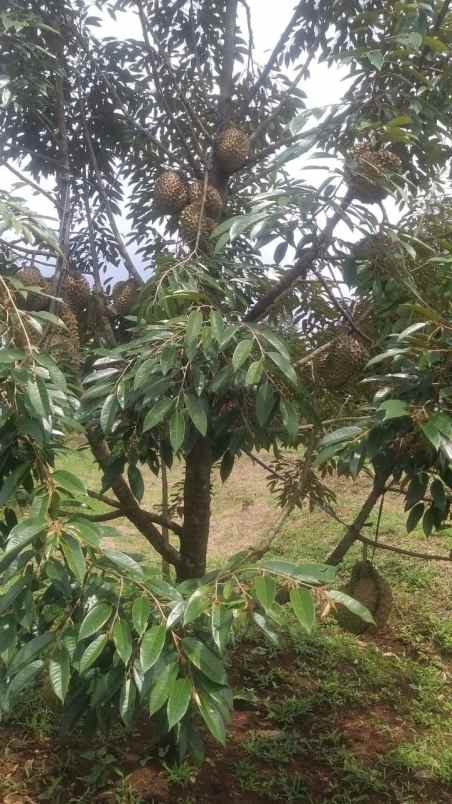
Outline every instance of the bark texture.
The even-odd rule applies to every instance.
[[[186,465],[184,489],[184,517],[183,536],[181,540],[181,561],[178,570],[178,576],[180,580],[201,577],[205,574],[210,523],[211,491],[210,486],[212,466],[212,457],[210,448],[207,438],[199,438],[186,459]]]

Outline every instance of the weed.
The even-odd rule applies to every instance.
[[[299,740],[297,735],[293,733],[278,732],[269,734],[254,732],[249,739],[243,743],[244,748],[251,754],[256,757],[267,762],[285,764],[289,763],[292,758],[299,753]]]
[[[278,723],[286,725],[290,725],[309,714],[313,708],[313,702],[311,698],[307,697],[300,697],[292,696],[281,700],[269,701],[266,705],[269,718]]]
[[[184,762],[178,765],[171,766],[164,762],[163,765],[166,771],[170,783],[184,787],[195,782],[197,777],[198,769],[186,762]]]

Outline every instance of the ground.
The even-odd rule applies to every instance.
[[[374,561],[394,590],[394,606],[388,627],[375,637],[358,638],[341,631],[332,618],[325,620],[313,637],[303,636],[289,613],[285,614],[279,649],[269,644],[259,634],[247,632],[238,638],[231,660],[231,676],[235,693],[235,709],[226,750],[209,741],[206,761],[201,770],[188,763],[174,769],[154,749],[152,730],[146,722],[129,735],[119,728],[105,740],[75,735],[62,744],[57,737],[58,713],[41,692],[32,694],[2,726],[2,747],[0,751],[0,801],[9,804],[44,802],[71,804],[93,803],[138,804],[144,800],[197,804],[264,804],[274,801],[308,804],[394,803],[401,804],[444,804],[452,802],[452,655],[451,564],[413,560],[378,550]],[[216,478],[210,563],[214,563],[259,539],[278,514],[267,490],[264,471],[243,458],[224,487]],[[274,554],[297,560],[324,559],[340,535],[342,527],[320,512],[294,514],[272,549]],[[385,502],[379,540],[419,551],[447,554],[452,545],[448,534],[426,540],[419,531],[406,536],[400,499],[392,494]],[[339,500],[337,511],[342,520],[350,520],[369,489],[365,478],[355,483],[336,479],[333,484]],[[149,562],[155,561],[146,543],[119,519],[114,543]],[[70,465],[94,487],[99,478],[86,452],[73,457]],[[158,480],[146,476],[146,502],[155,505],[159,498]],[[348,555],[340,576],[344,580],[361,552],[357,547]],[[133,795],[125,781],[130,772],[143,796]],[[180,476],[176,469],[172,481]]]

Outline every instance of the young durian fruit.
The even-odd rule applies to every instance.
[[[118,282],[114,287],[112,293],[114,308],[117,315],[124,316],[128,314],[133,306],[137,301],[139,290],[138,284],[135,279],[131,278],[130,279]]]
[[[352,597],[367,608],[375,619],[375,625],[368,623],[341,604],[336,607],[335,612],[336,619],[340,626],[351,633],[360,634],[367,632],[374,632],[386,626],[393,604],[393,598],[390,586],[369,560],[363,560],[356,563],[353,568],[350,581],[340,590]]]
[[[214,150],[216,161],[224,174],[229,175],[242,167],[248,158],[250,151],[250,139],[248,135],[244,130],[234,126],[227,126],[218,136],[215,141]]]
[[[373,149],[369,144],[360,144],[353,148],[345,160],[344,175],[350,190],[355,198],[366,204],[372,204],[382,201],[390,193],[390,186],[388,180],[389,174],[398,172],[401,167],[401,161],[398,156],[386,149]]]
[[[167,170],[159,176],[156,183],[155,190],[155,203],[157,208],[164,214],[178,214],[189,202],[189,188],[185,179],[178,173],[172,170]]]

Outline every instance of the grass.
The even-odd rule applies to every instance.
[[[331,617],[311,637],[301,634],[288,608],[281,607],[283,625],[279,650],[266,642],[261,634],[249,631],[240,636],[231,665],[236,707],[227,746],[224,751],[209,740],[206,763],[198,770],[187,764],[175,769],[154,751],[140,731],[127,735],[121,727],[107,738],[94,738],[89,742],[75,734],[66,746],[57,741],[58,714],[36,690],[1,724],[4,732],[0,757],[0,800],[6,804],[27,802],[141,804],[124,781],[130,771],[149,767],[171,790],[168,800],[181,804],[206,804],[211,801],[258,804],[275,801],[309,804],[385,804],[450,804],[452,777],[452,722],[451,689],[452,653],[451,565],[414,561],[383,550],[376,552],[376,565],[394,589],[394,606],[389,624],[382,634],[359,638],[341,631]],[[216,476],[209,564],[218,564],[228,555],[258,540],[278,514],[266,487],[265,472],[243,458],[224,487]],[[295,513],[273,547],[273,555],[301,561],[323,560],[341,535],[341,527],[321,512]],[[425,551],[447,553],[451,546],[451,536],[431,537],[427,543],[419,531],[406,536],[400,498],[387,494],[381,525],[380,541]],[[116,520],[115,544],[157,569],[160,563],[143,538],[124,520]],[[340,518],[350,522],[368,491],[365,479],[353,484],[342,479],[334,481]],[[77,450],[60,465],[83,476],[90,488],[99,488],[99,473],[88,452]],[[145,506],[156,509],[160,498],[159,479],[145,472]],[[339,583],[345,581],[362,550],[357,546],[349,553],[339,574]],[[179,466],[170,474],[173,486],[182,478]],[[101,513],[107,508],[94,500],[93,509]]]

